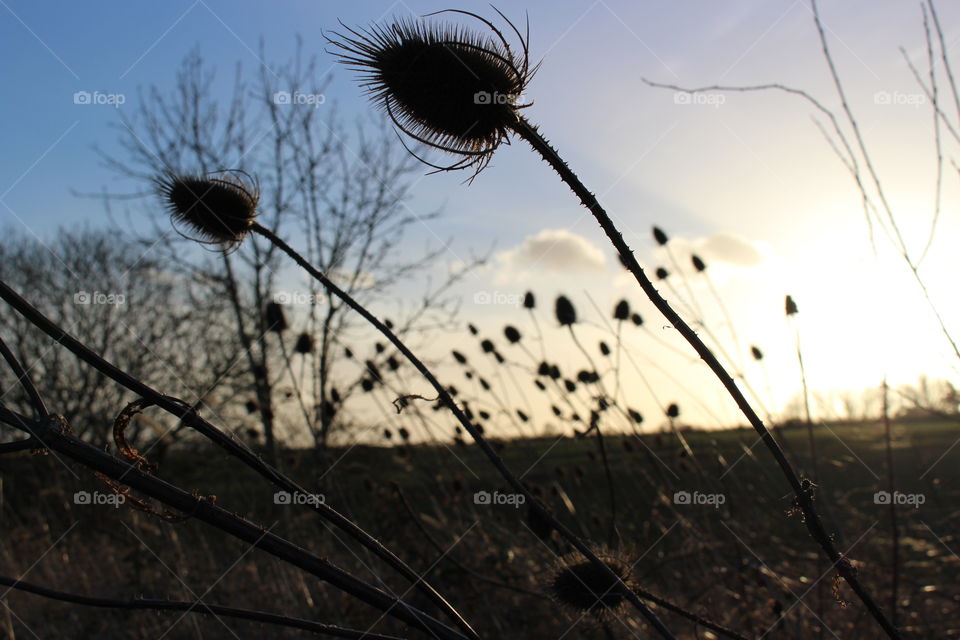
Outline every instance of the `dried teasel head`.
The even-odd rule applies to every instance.
[[[240,243],[254,226],[260,194],[257,182],[242,172],[226,172],[203,175],[180,174],[169,172],[154,179],[156,191],[162,199],[173,221],[187,227],[191,232],[183,234],[199,241],[230,248]]]
[[[613,315],[614,319],[622,321],[628,319],[630,315],[630,308],[629,303],[626,299],[622,299],[615,307]]]
[[[797,305],[791,295],[786,295],[785,300],[785,312],[787,316],[797,315],[798,309]]]
[[[342,63],[359,72],[372,101],[382,108],[401,131],[419,142],[459,157],[458,161],[446,166],[429,165],[439,170],[452,170],[473,167],[477,173],[488,164],[492,155],[520,119],[519,110],[530,105],[523,103],[522,95],[536,69],[529,66],[529,32],[525,36],[501,13],[497,11],[519,40],[519,49],[512,48],[503,32],[490,21],[469,11],[447,10],[436,13],[457,13],[479,21],[488,32],[477,32],[461,25],[421,20],[398,19],[391,24],[356,30],[345,27],[347,34],[335,33],[328,39]]]
[[[601,618],[607,615],[613,615],[626,603],[630,592],[629,580],[630,568],[629,564],[619,558],[599,556],[619,580],[615,579],[600,567],[577,554],[571,559],[563,559],[560,567],[554,571],[547,589],[548,593],[560,604],[578,615],[588,614]]]
[[[576,311],[571,301],[566,297],[561,295],[556,299],[555,308],[555,312],[557,320],[561,326],[566,326],[575,324],[577,319]]]

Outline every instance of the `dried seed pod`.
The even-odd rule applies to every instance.
[[[223,173],[222,177],[177,174],[169,172],[154,179],[155,186],[174,222],[185,224],[201,241],[231,247],[241,242],[254,225],[259,201],[259,190],[254,180],[249,184],[241,176],[248,177],[241,173]]]
[[[531,310],[535,308],[535,298],[532,292],[529,291],[525,293],[523,303],[524,308]]]
[[[504,329],[504,334],[507,339],[511,343],[518,343],[521,339],[521,335],[519,331],[511,325],[507,325]]]
[[[669,277],[669,271],[663,267],[658,267],[655,272],[656,276],[659,280],[663,280]]]
[[[652,232],[654,238],[658,245],[662,246],[667,244],[669,240],[665,232],[658,227],[654,226]]]
[[[763,352],[756,346],[751,346],[751,354],[753,358],[757,361],[761,361],[764,356]]]
[[[567,326],[575,324],[577,319],[575,308],[568,298],[562,295],[557,298],[555,306],[555,312],[557,320],[561,326]]]
[[[613,315],[614,319],[622,321],[628,319],[630,315],[630,306],[627,300],[623,299],[624,300],[619,301],[615,307]]]
[[[697,272],[702,272],[706,270],[706,264],[698,255],[694,254],[691,257],[691,261],[693,265]]]
[[[602,340],[599,344],[599,348],[600,352],[603,356],[610,356],[611,351],[608,345]]]
[[[675,403],[671,403],[667,408],[666,415],[671,418],[676,418],[679,416],[680,412],[679,406]]]
[[[307,332],[303,332],[299,334],[294,347],[295,352],[302,355],[312,353],[314,349],[314,340],[312,335]]]
[[[785,300],[785,312],[787,316],[791,316],[798,313],[798,308],[794,300],[791,295],[786,295]]]
[[[278,333],[285,332],[288,326],[282,306],[276,302],[270,302],[266,305],[265,312],[265,319],[267,330]]]

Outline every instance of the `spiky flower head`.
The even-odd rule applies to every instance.
[[[548,591],[556,601],[578,614],[590,614],[601,618],[605,615],[615,613],[627,600],[629,592],[629,566],[618,559],[607,557],[600,558],[620,580],[616,580],[600,567],[585,558],[578,557],[576,561],[565,561],[563,566],[554,573]]]
[[[345,27],[347,34],[334,33],[328,40],[337,50],[340,62],[361,73],[363,82],[372,100],[385,111],[397,127],[412,138],[431,147],[459,156],[459,160],[447,166],[430,165],[441,170],[475,167],[477,173],[488,164],[493,153],[520,119],[519,109],[526,107],[521,97],[535,70],[529,67],[529,34],[525,36],[501,13],[497,11],[519,39],[519,51],[514,51],[500,29],[491,22],[466,10],[446,10],[438,13],[458,13],[479,21],[490,33],[479,33],[461,25],[400,18],[391,24],[356,30]]]
[[[664,231],[658,227],[654,226],[652,230],[653,236],[658,245],[662,246],[668,243],[669,239]]]
[[[227,172],[203,175],[168,173],[154,179],[156,188],[174,222],[184,224],[201,241],[231,247],[241,242],[254,225],[260,194],[256,181],[241,172]]]
[[[556,318],[561,326],[567,326],[576,323],[577,318],[575,309],[571,301],[562,295],[556,299],[555,310]]]
[[[702,272],[706,270],[706,264],[700,256],[693,254],[691,258],[692,263],[697,272]]]
[[[630,312],[630,308],[629,304],[627,300],[624,299],[618,302],[614,310],[614,318],[621,321],[629,319]]]
[[[797,315],[798,311],[798,308],[796,303],[790,294],[785,297],[785,312],[787,316]]]

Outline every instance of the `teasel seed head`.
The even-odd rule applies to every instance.
[[[702,272],[706,270],[706,264],[698,255],[694,254],[691,257],[692,263],[697,272]]]
[[[791,316],[798,313],[798,309],[797,305],[791,295],[786,295],[785,300],[785,312],[787,316]]]
[[[535,298],[533,292],[527,291],[524,297],[523,304],[524,308],[531,310],[535,308]]]
[[[761,361],[763,359],[764,355],[760,348],[754,345],[751,348],[751,354],[753,358],[757,361]]]
[[[164,202],[173,222],[182,224],[189,228],[196,240],[229,248],[239,244],[255,224],[260,193],[257,182],[242,172],[225,172],[202,175],[168,172],[154,179],[155,189]]]
[[[638,326],[638,327],[643,325],[643,317],[636,313],[631,314],[631,321],[632,321],[634,325]]]
[[[305,355],[313,352],[314,348],[314,340],[312,335],[307,332],[302,332],[297,338],[294,349],[297,354]]]
[[[658,267],[655,272],[656,276],[659,280],[663,280],[669,277],[669,271],[662,267]]]
[[[564,565],[554,572],[548,591],[557,602],[578,614],[589,614],[599,617],[609,614],[613,614],[626,603],[629,592],[629,565],[615,558],[600,558],[620,580],[616,580],[592,562],[584,558],[576,561],[563,561]]]
[[[561,295],[556,299],[555,310],[556,318],[561,326],[573,325],[577,319],[575,308],[569,299]]]
[[[628,319],[630,315],[630,307],[628,301],[624,299],[618,302],[614,310],[614,319],[622,321]]]
[[[284,332],[288,327],[287,321],[282,306],[276,302],[270,302],[266,305],[265,312],[265,319],[268,331],[279,333]]]
[[[518,343],[521,339],[521,335],[519,331],[511,325],[509,325],[504,328],[504,334],[507,339],[510,343]]]
[[[340,62],[361,73],[363,84],[374,103],[385,111],[398,129],[419,142],[460,158],[448,166],[430,165],[439,170],[452,170],[473,167],[477,173],[488,164],[493,154],[519,120],[519,110],[530,105],[522,103],[521,96],[536,69],[530,69],[528,41],[502,13],[498,12],[519,39],[520,51],[514,51],[501,31],[491,22],[475,14],[460,10],[448,10],[440,13],[458,13],[479,21],[490,33],[476,32],[460,25],[400,19],[388,25],[357,30],[346,28],[346,34],[335,33],[328,40],[336,49]]]
[[[668,407],[666,411],[666,415],[671,418],[675,418],[679,417],[680,413],[679,406],[675,403],[671,403]]]
[[[669,240],[665,232],[658,227],[654,226],[652,232],[654,238],[658,245],[662,246],[667,244]]]

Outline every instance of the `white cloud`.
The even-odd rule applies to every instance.
[[[560,272],[605,271],[606,257],[602,250],[583,237],[565,229],[545,229],[535,235],[526,237],[520,245],[496,254],[498,262],[505,267],[514,270],[518,270],[534,268],[546,271]]]
[[[694,241],[694,245],[702,252],[705,260],[709,259],[745,267],[758,265],[764,261],[764,255],[753,243],[737,235],[724,232],[719,232]]]

